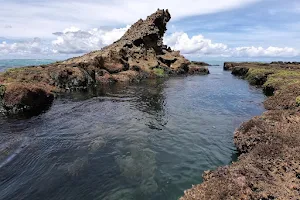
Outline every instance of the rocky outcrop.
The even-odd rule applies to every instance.
[[[190,75],[195,74],[201,74],[205,75],[210,73],[207,67],[204,67],[195,65],[191,65],[189,66],[189,70],[188,72]]]
[[[214,171],[209,171],[204,174],[204,183],[196,186],[185,192],[185,196],[180,200],[198,200],[242,199],[246,200],[259,199],[276,199],[280,200],[287,199],[300,199],[300,157],[299,150],[300,136],[298,131],[300,127],[299,121],[300,117],[299,112],[277,111],[270,111],[259,117],[256,117],[242,125],[235,133],[235,143],[238,149],[242,154],[238,161],[229,166],[221,167]]]
[[[199,66],[211,66],[211,65],[205,62],[197,61],[191,61],[191,63]]]
[[[8,85],[12,83],[22,83],[18,85],[21,86],[23,82],[36,88],[41,87],[40,89],[51,88],[51,91],[61,92],[69,90],[104,84],[109,84],[118,82],[123,83],[135,82],[145,78],[153,78],[184,74],[208,74],[209,72],[207,68],[203,66],[203,63],[192,63],[181,55],[179,51],[173,51],[163,43],[163,37],[166,30],[166,24],[170,21],[171,16],[168,10],[156,10],[158,11],[149,16],[144,20],[140,19],[117,41],[110,45],[100,50],[91,52],[82,56],[69,59],[68,60],[47,65],[22,68],[10,70],[0,75],[0,85]],[[16,107],[20,107],[16,101],[14,106],[12,102],[8,102],[9,99],[4,99],[4,104],[9,105],[4,108]],[[37,109],[33,106],[27,106],[27,109]],[[29,95],[29,92],[24,92],[19,95]],[[20,99],[26,99],[31,97],[24,96]],[[23,109],[12,109],[22,111]],[[20,91],[25,89],[20,87]],[[11,112],[11,109],[6,110]]]
[[[300,100],[300,68],[294,63],[288,63],[274,62],[272,63],[225,63],[223,67],[232,70],[233,74],[244,77],[251,83],[259,86],[263,85],[263,88],[274,92],[274,96],[269,97],[264,103],[265,107],[269,110],[261,116],[255,117],[249,121],[242,124],[236,131],[234,135],[234,142],[240,155],[238,161],[229,166],[221,167],[216,170],[205,172],[203,176],[204,182],[186,191],[181,200],[192,200],[209,199],[213,200],[226,199],[242,199],[246,200],[259,199],[263,199],[267,200],[274,199],[300,199],[300,146],[300,136],[299,132],[300,128]]]
[[[185,74],[189,73],[189,67],[192,63],[185,58],[177,51],[173,51],[163,44],[163,36],[166,30],[166,26],[171,18],[171,16],[168,10],[158,10],[157,12],[151,15],[145,20],[141,19],[134,24],[132,26],[119,40],[101,50],[92,52],[83,56],[75,58],[62,62],[62,64],[69,65],[76,65],[80,63],[82,68],[95,74],[96,77],[101,76],[98,71],[102,69],[106,70],[109,74],[115,74],[129,70],[138,72],[137,76],[134,77],[138,79],[142,77],[156,77],[155,69],[162,69],[165,75],[181,74]],[[199,62],[199,64],[193,63],[193,66],[197,65],[199,68],[204,64]],[[113,75],[111,79],[118,82],[124,79],[115,79]]]
[[[14,84],[10,84],[1,88],[5,88],[5,93],[2,94],[1,101],[2,105],[9,114],[20,114],[18,113],[33,115],[41,113],[44,110],[51,105],[54,99],[54,95],[48,91],[41,85],[40,86],[28,84],[21,84],[18,83]]]
[[[276,61],[277,62],[272,62],[269,64],[282,65],[300,65],[300,62],[290,62]]]
[[[224,62],[223,69],[223,70],[227,71],[232,70],[236,65],[237,67],[237,63],[231,62]]]
[[[233,75],[238,76],[246,76],[247,72],[248,74],[249,68],[241,67],[237,66],[232,68],[231,67],[232,73]]]

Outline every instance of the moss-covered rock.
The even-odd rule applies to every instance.
[[[240,76],[242,77],[246,76],[247,72],[248,74],[249,68],[245,67],[242,67],[238,66],[233,68],[232,69],[232,74],[236,76]]]
[[[164,77],[165,76],[165,72],[164,69],[160,68],[154,68],[153,71],[154,74],[159,77]]]
[[[246,75],[246,80],[248,80],[250,84],[254,85],[258,85],[260,86],[264,84],[267,80],[269,75],[274,73],[274,71],[270,69],[258,68],[250,68]]]

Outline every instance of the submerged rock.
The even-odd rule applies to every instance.
[[[204,67],[195,65],[191,65],[190,64],[188,73],[191,74],[209,74],[209,71],[207,67]]]

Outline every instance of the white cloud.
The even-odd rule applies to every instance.
[[[30,41],[14,43],[10,44],[5,42],[0,43],[0,54],[13,54],[25,55],[36,54],[54,54],[58,55],[63,54],[81,54],[100,49],[112,43],[117,40],[127,31],[130,26],[127,26],[123,28],[107,30],[94,28],[87,31],[74,27],[66,28],[65,31],[53,33],[57,38],[50,43],[43,43],[38,37]],[[215,43],[211,40],[206,38],[202,35],[197,35],[190,37],[187,33],[181,32],[175,32],[175,33],[164,36],[164,43],[172,48],[172,49],[181,51],[181,53],[187,56],[212,57],[239,57],[243,58],[250,57],[293,57],[300,56],[299,51],[293,48],[285,47],[275,47],[271,46],[266,48],[258,46],[232,47],[223,43]]]
[[[299,55],[299,53],[296,49],[292,48],[284,47],[283,48],[277,47],[273,47],[271,46],[267,48],[259,47],[255,47],[251,46],[253,47],[239,47],[232,50],[234,50],[232,55],[236,57],[294,57]]]
[[[168,8],[172,15],[174,21],[189,16],[200,15],[219,12],[226,10],[236,9],[261,0],[209,0],[211,1],[203,0],[142,0],[129,0],[125,1],[121,0],[88,0],[84,1],[78,0],[44,0],[34,1],[0,0],[1,5],[0,10],[0,32],[2,37],[28,38],[37,36],[40,37],[52,37],[49,33],[53,33],[57,30],[61,30],[65,27],[74,26],[86,29],[93,27],[106,26],[117,26],[134,23],[138,18],[143,18],[152,13],[158,8]],[[6,24],[10,24],[13,28],[9,29],[3,28]]]
[[[4,41],[1,43],[0,44],[0,53],[3,54],[37,54],[41,53],[45,50],[41,45],[41,40],[38,38],[34,38],[33,40],[24,42],[8,43]]]
[[[128,27],[118,29],[106,30],[97,29],[97,28],[87,31],[80,30],[79,28],[74,27],[68,28],[61,32],[53,33],[57,36],[57,40],[52,41],[53,52],[58,53],[84,53],[89,51],[98,50],[105,46],[106,46],[121,38],[124,34],[129,28],[131,26],[126,26]]]
[[[222,43],[213,43],[210,39],[206,39],[203,35],[197,35],[190,38],[186,33],[181,32],[177,32],[170,35],[165,36],[164,42],[173,49],[181,51],[181,53],[185,55],[200,56],[212,56],[219,57],[217,56],[232,57],[294,57],[300,55],[298,51],[294,48],[282,47],[284,48],[279,47],[275,47],[271,46],[266,48],[250,46],[251,47],[242,47],[230,48],[226,45]]]
[[[208,39],[204,38],[204,36],[200,35],[193,36],[192,38],[189,38],[188,34],[183,32],[177,32],[170,35],[168,35],[164,38],[164,42],[173,49],[179,50],[184,54],[198,54],[205,55],[218,54],[222,53],[228,49],[227,45],[220,43],[212,43],[212,41]]]

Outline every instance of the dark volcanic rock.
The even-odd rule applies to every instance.
[[[242,67],[236,67],[232,68],[232,74],[238,76],[245,76],[249,70],[248,68]]]
[[[191,74],[209,74],[209,71],[207,67],[202,67],[202,64],[201,66],[195,65],[191,65],[190,64],[188,73]]]
[[[191,61],[191,63],[199,66],[212,66],[209,64],[204,62],[198,61]]]
[[[8,114],[37,114],[41,112],[47,108],[51,105],[54,99],[54,95],[46,90],[47,89],[43,89],[43,86],[39,85],[40,86],[28,84],[11,84],[6,86],[5,92],[1,99],[2,106],[3,106]]]
[[[181,56],[179,52],[175,52],[163,45],[163,36],[166,30],[167,22],[172,18],[168,10],[158,10],[157,12],[151,15],[145,20],[141,19],[134,24],[132,26],[120,39],[111,45],[108,46],[99,51],[95,51],[80,57],[70,59],[62,63],[65,64],[78,65],[78,63],[83,63],[83,65],[93,65],[100,69],[102,68],[107,70],[111,74],[122,72],[134,68],[140,71],[146,72],[155,76],[153,72],[154,68],[162,67],[167,68],[175,74],[180,74],[189,72],[184,68],[188,68],[190,62],[182,56]]]
[[[231,70],[236,66],[238,65],[236,63],[228,62],[224,62],[224,64],[223,69],[227,71],[227,70]]]

